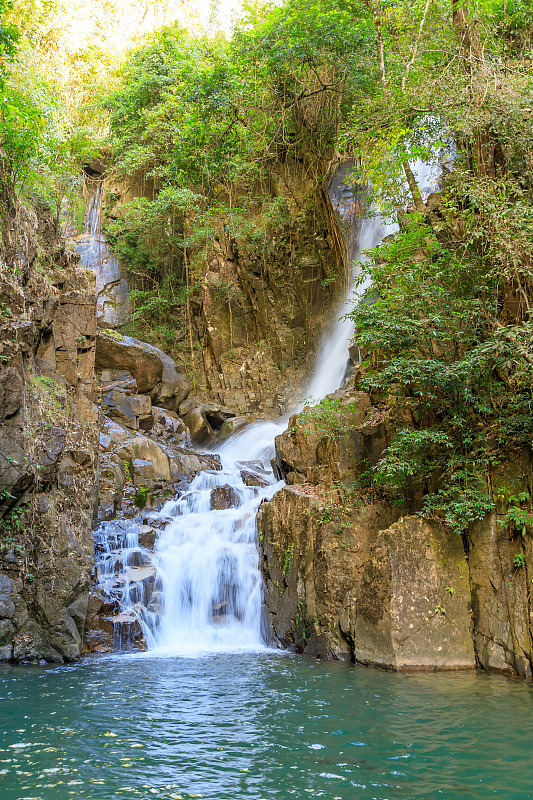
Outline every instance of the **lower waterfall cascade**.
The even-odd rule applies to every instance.
[[[118,611],[114,619],[114,647],[127,650],[134,640],[144,639],[150,652],[177,655],[262,649],[269,643],[268,625],[262,610],[262,581],[256,537],[256,516],[260,503],[270,499],[285,483],[276,482],[270,466],[276,436],[286,429],[290,413],[279,420],[257,422],[238,432],[217,447],[220,470],[206,470],[197,475],[181,495],[166,502],[160,511],[150,511],[144,520],[159,531],[153,552],[142,544],[142,522],[133,520],[118,520],[101,523],[95,533],[96,551],[95,566],[100,588]],[[359,287],[356,297],[351,284],[336,314],[336,321],[319,348],[313,372],[303,397],[317,401],[340,388],[346,371],[349,341],[354,331],[353,322],[345,317],[348,303],[364,296],[365,287]],[[331,201],[346,230],[347,257],[350,263],[364,260],[366,251],[377,246],[398,228],[396,224],[388,224],[377,216],[359,219],[356,192],[345,182],[345,167],[342,180],[332,180],[328,189]],[[429,187],[435,182],[435,170],[419,164],[418,177],[422,186]],[[296,413],[306,404],[304,399],[290,414]]]

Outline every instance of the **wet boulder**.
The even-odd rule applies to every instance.
[[[197,404],[195,400],[191,398],[180,405],[179,413],[188,429],[193,442],[199,444],[209,444],[216,441],[223,426],[226,421],[235,417],[235,413],[229,409],[219,404],[212,402],[208,402]]]
[[[244,429],[244,428],[257,422],[259,418],[249,415],[247,416],[232,417],[226,419],[220,429],[217,437],[219,441],[225,440],[239,431]]]
[[[263,488],[267,486],[269,482],[264,475],[259,474],[254,471],[243,469],[240,473],[241,478],[244,484],[249,487],[258,487]]]
[[[154,528],[149,525],[143,525],[140,531],[138,539],[139,546],[147,550],[153,551],[157,537],[157,532]]]
[[[264,468],[262,462],[257,460],[255,461],[244,461],[236,462],[236,466],[241,467],[240,475],[243,482],[246,486],[253,487],[266,487],[270,482],[268,474]]]
[[[145,486],[152,486],[161,477],[158,473],[157,467],[153,461],[140,459],[133,459],[132,463],[132,476],[134,487],[139,488]]]
[[[223,510],[233,508],[237,508],[240,504],[238,494],[234,488],[228,485],[222,485],[214,488],[211,492],[210,504],[211,510]]]
[[[205,470],[220,470],[220,462],[217,456],[208,456],[183,447],[172,448],[163,446],[155,440],[145,436],[138,435],[123,442],[116,452],[120,459],[128,463],[131,469],[136,485],[142,485],[141,476],[148,480],[161,480],[174,483],[183,478],[192,478],[199,472]],[[138,478],[135,479],[136,469]],[[135,460],[140,463],[134,465]]]
[[[131,438],[131,431],[129,431],[117,423],[103,416],[101,427],[100,440],[100,446],[104,451],[113,449],[117,446],[122,444]]]

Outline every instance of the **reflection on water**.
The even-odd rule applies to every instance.
[[[0,673],[0,797],[4,800],[59,800],[66,798],[208,798],[222,800],[321,797],[331,800],[407,800],[421,798],[525,800],[533,796],[533,688],[524,682],[467,673],[398,675],[339,664],[325,664],[283,654],[214,655],[204,658],[154,658],[149,655],[88,660],[74,667],[38,668],[5,667]]]

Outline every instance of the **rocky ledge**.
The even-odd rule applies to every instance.
[[[525,489],[533,470],[530,452],[518,453],[514,463],[493,467],[492,485],[498,488],[497,511],[472,525],[465,535],[452,534],[440,520],[426,520],[409,510],[409,498],[400,498],[401,505],[388,505],[352,492],[353,480],[377,461],[398,419],[373,407],[367,394],[350,391],[338,394],[347,402],[347,427],[336,439],[318,434],[312,425],[300,425],[294,416],[287,431],[277,439],[276,469],[290,484],[261,506],[258,522],[266,596],[273,637],[281,646],[322,658],[347,659],[388,669],[459,669],[479,667],[488,670],[531,677],[533,660],[532,596],[533,554],[531,539],[510,531],[506,520],[507,498]]]

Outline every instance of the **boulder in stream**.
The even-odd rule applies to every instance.
[[[229,409],[217,403],[211,402],[198,403],[194,398],[190,398],[180,405],[179,412],[184,422],[190,433],[191,438],[194,443],[206,445],[211,444],[217,440],[220,431],[226,421],[235,417],[235,413]]]
[[[238,495],[234,488],[228,485],[215,487],[211,492],[210,505],[211,510],[221,510],[235,508],[240,504]]]

